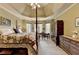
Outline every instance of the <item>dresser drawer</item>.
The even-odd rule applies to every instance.
[[[79,47],[75,46],[76,45],[71,45],[70,48],[70,53],[73,55],[79,55]]]

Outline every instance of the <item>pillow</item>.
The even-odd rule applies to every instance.
[[[15,33],[21,33],[17,30],[19,29],[13,29]]]
[[[10,34],[14,33],[13,29],[10,29],[8,30],[9,34]]]
[[[18,29],[19,33],[23,33],[21,29]]]
[[[19,28],[17,28],[12,30],[16,31],[14,32],[17,33],[23,33],[21,29]]]

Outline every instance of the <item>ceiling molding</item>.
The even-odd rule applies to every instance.
[[[53,19],[56,19],[56,21],[58,17],[59,17],[69,10],[74,6],[77,4],[75,3],[73,4],[63,11]]]
[[[32,21],[36,21],[36,18],[32,18],[28,17],[22,15],[11,7],[10,5],[6,4],[0,4],[0,8],[1,8],[15,16],[22,20]],[[48,18],[38,17],[40,21],[48,20],[46,19]]]
[[[22,20],[32,21],[36,21],[36,18],[32,17],[34,18],[26,17],[28,16],[24,16],[18,12],[18,11],[13,9],[11,6],[12,5],[4,4],[0,4],[0,8],[1,8],[15,16]],[[56,15],[50,15],[52,16],[44,17],[38,17],[39,20],[37,21],[44,21],[48,22],[52,20],[52,19],[56,19],[53,17]],[[67,11],[76,4],[73,4],[67,8],[58,15],[58,13],[56,17],[57,18],[63,14]]]

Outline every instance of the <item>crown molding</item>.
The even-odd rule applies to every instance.
[[[58,15],[53,19],[56,19],[65,13],[77,4],[75,3],[73,4],[63,11]]]

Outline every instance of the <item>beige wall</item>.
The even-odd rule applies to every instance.
[[[64,20],[64,35],[71,35],[75,29],[76,30],[79,32],[79,27],[76,27],[75,24],[75,18],[78,17],[79,17],[79,4],[77,4],[74,6],[62,15],[56,19],[59,20]]]
[[[11,26],[0,26],[0,29],[6,28],[4,29],[16,27],[16,20],[18,20],[18,25],[22,27],[24,30],[26,26],[26,22],[23,20],[21,20],[8,12],[2,9],[0,9],[0,16],[2,16],[6,18],[11,20]]]
[[[7,12],[2,9],[0,9],[0,16],[4,17],[11,20],[11,27],[15,27],[17,18],[12,15],[11,14]],[[0,27],[1,27],[1,26],[0,25]],[[4,27],[4,26],[3,25],[3,27]]]

